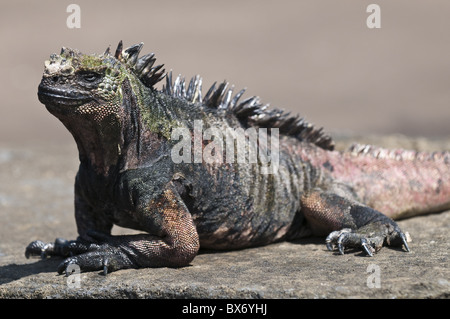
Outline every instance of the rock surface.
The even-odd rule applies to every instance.
[[[68,277],[56,275],[56,267],[62,259],[25,259],[24,252],[26,245],[33,240],[53,241],[57,237],[73,239],[77,236],[73,212],[73,182],[78,163],[75,145],[49,145],[43,144],[20,147],[4,144],[0,148],[0,298],[446,298],[450,298],[449,241],[450,211],[399,221],[400,227],[411,234],[410,253],[385,247],[373,258],[367,257],[358,251],[350,251],[343,256],[326,251],[323,238],[311,238],[288,243],[286,242],[263,247],[227,252],[203,252],[187,267],[179,269],[164,268],[154,269],[122,270],[104,276],[98,272],[81,273],[79,287],[72,283],[68,283]],[[433,141],[395,136],[382,137],[358,137],[358,142],[375,144],[388,147],[403,147],[424,150],[450,149],[450,140]],[[338,149],[348,146],[356,137],[342,137],[338,139]],[[115,229],[114,233],[128,233],[123,229]]]

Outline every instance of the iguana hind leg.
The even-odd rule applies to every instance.
[[[375,252],[381,249],[384,244],[395,246],[399,246],[404,245],[405,249],[409,251],[405,235],[394,221],[380,212],[373,209],[357,201],[353,193],[341,185],[334,185],[334,187],[323,190],[318,187],[303,195],[301,201],[302,211],[313,233],[317,235],[329,234],[326,239],[327,248],[332,251],[336,245],[340,254],[344,254],[345,247],[358,247],[362,249],[370,256]]]

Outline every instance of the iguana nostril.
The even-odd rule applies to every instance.
[[[55,83],[57,83],[59,78],[58,76],[54,76],[50,79]]]

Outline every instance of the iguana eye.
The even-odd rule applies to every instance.
[[[87,72],[89,73],[85,73],[81,74],[82,79],[87,82],[91,82],[90,83],[94,82],[100,78],[101,76],[100,74],[92,72]]]

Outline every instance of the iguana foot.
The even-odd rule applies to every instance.
[[[409,251],[405,234],[401,231],[396,222],[380,212],[359,202],[352,190],[341,184],[333,184],[324,190],[317,188],[303,195],[301,201],[302,211],[310,226],[313,232],[320,234],[328,233],[332,230],[338,229],[340,230],[330,232],[326,239],[326,245],[329,250],[333,250],[336,245],[340,254],[344,254],[345,247],[355,247],[363,249],[370,256],[381,249],[384,244],[392,246],[404,246],[406,251]]]
[[[132,254],[132,252],[127,250],[126,246],[119,244],[122,242],[119,240],[114,243],[114,236],[108,235],[100,232],[89,230],[88,234],[92,239],[101,244],[91,244],[83,251],[79,251],[76,255],[72,255],[68,258],[67,258],[58,266],[57,271],[60,275],[64,273],[68,276],[70,272],[68,269],[69,265],[77,265],[80,269],[81,272],[103,270],[104,276],[108,273],[119,269],[130,268],[134,265],[127,254]]]
[[[373,256],[373,254],[381,249],[384,243],[391,246],[399,246],[403,245],[406,251],[410,251],[407,242],[407,237],[399,228],[399,227],[390,223],[386,224],[385,223],[375,222],[353,230],[349,228],[345,228],[338,231],[334,231],[329,234],[326,239],[326,245],[328,250],[332,251],[336,245],[340,254],[344,254],[345,247],[358,247],[363,249],[369,256]]]
[[[58,266],[57,271],[60,275],[64,273],[68,276],[70,274],[69,267],[71,265],[77,265],[81,272],[103,270],[103,274],[105,275],[110,272],[120,269],[128,268],[132,268],[133,264],[125,254],[117,248],[106,244],[99,246],[97,250],[91,251],[75,256],[68,257]]]
[[[39,240],[31,242],[27,247],[25,251],[26,259],[35,256],[40,257],[44,259],[50,256],[68,257],[59,265],[57,270],[59,274],[65,273],[69,276],[68,266],[75,264],[79,267],[81,272],[88,271],[103,270],[104,274],[123,268],[128,268],[132,265],[123,252],[119,249],[108,244],[101,245],[80,240],[69,241],[61,238],[57,238],[54,243],[46,243]]]
[[[65,257],[80,253],[89,249],[92,248],[91,244],[85,243],[81,241],[69,241],[61,238],[57,238],[54,243],[46,243],[39,240],[31,242],[27,247],[25,253],[26,258],[33,256],[40,256],[43,260],[48,256],[58,256]]]
[[[31,242],[26,248],[25,253],[26,259],[34,256],[38,256],[44,259],[48,256],[55,256],[66,257],[76,255],[92,250],[98,249],[99,245],[85,241],[81,240],[77,240],[69,241],[61,238],[57,238],[54,243],[46,243],[39,240]]]

